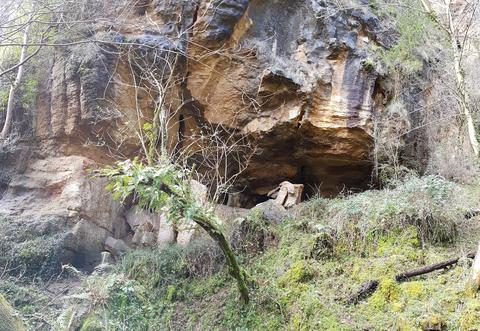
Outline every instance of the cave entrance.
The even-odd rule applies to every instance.
[[[252,208],[257,204],[270,199],[266,194],[275,188],[285,180],[294,184],[303,184],[302,201],[308,200],[317,196],[326,197],[334,197],[346,192],[360,192],[368,189],[371,182],[372,165],[368,162],[349,164],[345,164],[329,162],[329,163],[311,165],[305,164],[297,166],[293,175],[289,176],[285,175],[282,176],[280,171],[271,170],[271,172],[257,173],[265,176],[255,176],[255,172],[251,171],[241,180],[244,186],[242,190],[238,190],[239,193],[229,194],[223,203],[232,207],[247,208]]]

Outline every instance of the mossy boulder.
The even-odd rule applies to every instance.
[[[26,330],[24,326],[22,321],[16,315],[13,309],[10,305],[0,293],[0,331],[21,331]]]

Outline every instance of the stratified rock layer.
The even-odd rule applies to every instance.
[[[59,245],[70,257],[60,262],[72,262],[77,265],[89,265],[98,260],[106,237],[125,238],[131,230],[125,215],[129,212],[114,202],[104,188],[105,183],[88,175],[88,168],[96,164],[110,164],[116,159],[136,156],[141,149],[137,141],[138,119],[150,120],[156,99],[146,85],[139,89],[133,88],[140,75],[138,66],[128,64],[124,44],[134,44],[131,54],[150,66],[151,72],[173,75],[178,83],[165,97],[176,113],[168,146],[187,146],[192,133],[199,133],[204,125],[218,125],[249,137],[257,151],[236,185],[249,196],[264,196],[283,181],[305,184],[306,192],[319,188],[323,194],[334,194],[346,187],[363,187],[369,180],[373,130],[372,119],[382,105],[376,72],[369,63],[368,52],[372,45],[386,46],[391,41],[376,17],[364,9],[336,10],[329,2],[313,0],[218,0],[193,2],[189,0],[139,1],[134,10],[107,26],[98,25],[97,37],[105,43],[57,48],[51,62],[51,67],[42,83],[35,113],[35,143],[23,159],[10,156],[7,165],[1,164],[0,189],[0,214],[13,216],[19,219],[56,220],[58,231],[65,234]],[[178,53],[173,68],[166,65]]]
[[[388,39],[381,33],[379,20],[368,12],[360,10],[337,11],[319,1],[257,1],[248,3],[233,1],[215,1],[209,6],[201,6],[199,16],[203,18],[196,27],[189,55],[198,60],[190,62],[188,88],[195,99],[202,106],[204,117],[210,122],[236,128],[254,137],[260,153],[254,159],[246,173],[244,183],[252,191],[258,194],[265,194],[284,179],[318,186],[326,195],[337,192],[345,187],[361,187],[368,181],[370,170],[370,154],[372,146],[372,116],[376,110],[374,104],[376,73],[364,63],[368,57],[367,51],[371,45],[389,43]],[[209,49],[196,45],[209,45]]]

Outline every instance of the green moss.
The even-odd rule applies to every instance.
[[[424,285],[419,281],[411,281],[413,282],[409,282],[402,284],[403,293],[407,299],[418,299],[424,297],[425,293],[424,289]]]
[[[310,280],[314,277],[314,272],[311,266],[307,265],[305,261],[296,261],[285,273],[285,274],[280,277],[278,281],[279,285],[283,286],[287,286],[291,284],[308,282]]]
[[[471,311],[466,311],[461,314],[459,322],[460,325],[460,329],[465,331],[474,330],[478,329],[480,326],[480,314],[479,312]]]
[[[398,284],[394,279],[390,278],[385,278],[380,281],[378,288],[368,301],[368,305],[369,305],[371,309],[380,310],[384,310],[388,304],[398,300],[400,293],[400,288]]]
[[[394,195],[391,190],[370,192],[341,199],[321,199],[322,212],[315,212],[309,203],[307,216],[287,221],[273,227],[278,244],[262,253],[245,258],[243,264],[253,280],[251,287],[251,304],[246,307],[239,304],[235,284],[230,283],[226,269],[205,275],[193,274],[182,249],[170,247],[162,251],[131,252],[116,270],[99,284],[106,289],[107,305],[95,307],[99,316],[107,316],[112,327],[120,327],[125,315],[130,318],[128,327],[132,330],[142,330],[147,327],[160,329],[166,325],[173,329],[242,330],[418,330],[428,326],[451,330],[466,330],[477,327],[479,311],[478,294],[470,297],[465,291],[465,282],[470,272],[470,265],[465,261],[445,270],[421,276],[399,284],[393,277],[400,272],[446,260],[476,246],[480,232],[480,224],[468,222],[468,227],[463,227],[463,220],[457,221],[461,242],[451,242],[419,241],[427,231],[422,224],[411,224],[406,215],[418,220],[424,220],[420,214],[438,215],[453,222],[453,218],[442,205],[449,201],[452,186],[438,179],[423,179],[404,185]],[[332,233],[334,256],[318,258],[311,252],[320,232],[327,229]],[[370,297],[355,305],[348,304],[346,299],[366,281],[380,279],[379,287]],[[351,219],[335,228],[325,224],[331,224],[332,203],[339,210],[338,220],[345,220],[347,213]],[[422,207],[421,214],[408,203],[420,195],[428,195],[422,200],[433,202]],[[360,251],[349,251],[349,247],[364,248]],[[344,235],[342,231],[347,231],[346,225],[353,234]],[[357,238],[349,244],[344,238]]]
[[[21,331],[26,330],[22,322],[18,316],[16,316],[14,311],[2,295],[0,295],[0,331]]]
[[[439,314],[431,314],[423,319],[421,322],[421,326],[423,330],[430,330],[435,329],[442,330],[445,326],[445,321],[443,317]]]

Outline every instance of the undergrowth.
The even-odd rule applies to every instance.
[[[376,243],[378,237],[390,233],[393,229],[404,228],[410,225],[414,226],[418,231],[422,246],[426,241],[438,243],[453,242],[457,236],[456,222],[463,219],[466,212],[475,205],[475,200],[469,193],[457,185],[438,176],[426,176],[421,178],[417,177],[412,177],[403,182],[382,190],[372,190],[357,194],[333,199],[316,198],[306,203],[300,211],[299,216],[305,218],[307,222],[316,223],[316,219],[324,219],[323,225],[329,227],[337,239],[345,244],[348,249],[363,251],[366,247]]]
[[[478,294],[465,290],[471,261],[463,258],[455,267],[415,278],[398,284],[393,277],[400,272],[465,254],[465,249],[473,249],[480,235],[480,226],[462,217],[471,205],[465,196],[472,196],[472,192],[436,177],[413,178],[393,188],[357,194],[334,199],[317,199],[303,204],[297,211],[296,216],[281,224],[268,227],[268,233],[275,238],[264,251],[243,252],[243,264],[253,281],[251,285],[252,300],[249,306],[240,305],[237,292],[220,260],[210,260],[209,272],[199,273],[195,267],[191,247],[196,246],[196,252],[202,251],[209,245],[196,243],[186,247],[172,246],[160,251],[132,251],[111,273],[91,276],[85,285],[86,293],[77,297],[77,309],[84,312],[81,318],[81,330],[314,330],[472,330],[480,327],[480,307]],[[380,282],[378,289],[369,297],[357,304],[350,304],[347,299],[366,281],[374,279]],[[257,227],[263,224],[253,217],[250,221],[257,222]]]

